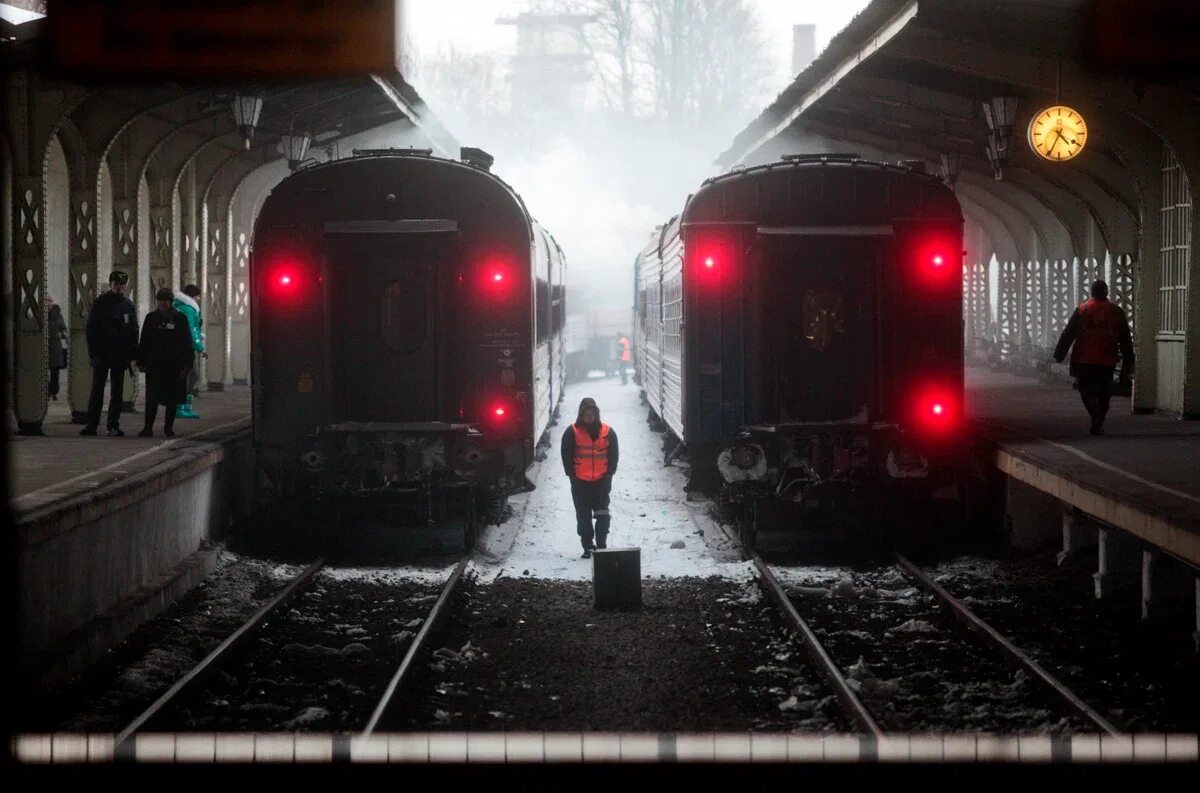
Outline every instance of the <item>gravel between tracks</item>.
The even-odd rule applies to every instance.
[[[1033,681],[994,651],[982,645],[944,614],[933,597],[917,591],[895,567],[864,571],[844,571],[831,586],[829,570],[819,570],[808,580],[800,570],[789,573],[789,595],[885,731],[970,731],[1013,733],[1063,733],[1087,729],[1079,719],[1069,715]]]
[[[826,731],[846,728],[835,701],[805,662],[804,657],[754,582],[733,582],[715,577],[644,581],[642,610],[601,612],[593,609],[590,583],[504,577],[489,585],[469,582],[458,597],[451,616],[433,645],[438,648],[410,689],[412,700],[394,728],[464,730],[783,730]]]
[[[1121,589],[1106,600],[1097,600],[1093,593],[1094,555],[1081,554],[1058,567],[1053,550],[1003,562],[968,557],[940,565],[932,571],[939,583],[1060,678],[1081,697],[1132,731],[1200,732],[1200,679],[1190,629],[1189,603],[1184,599],[1178,612],[1158,624],[1142,624],[1140,610],[1140,583],[1135,575],[1129,576]]]

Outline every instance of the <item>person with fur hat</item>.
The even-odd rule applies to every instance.
[[[613,476],[617,469],[619,455],[617,434],[608,425],[601,422],[599,409],[594,399],[586,398],[581,401],[576,420],[562,435],[561,452],[565,472],[571,482],[571,491],[577,519],[577,531],[583,547],[582,558],[590,558],[594,549],[605,549],[610,526],[609,500]]]
[[[157,310],[147,314],[142,328],[137,356],[137,368],[146,373],[145,423],[139,437],[153,437],[153,428],[159,405],[165,406],[164,436],[174,437],[173,428],[177,407],[184,399],[188,371],[194,363],[193,345],[185,316],[173,307],[174,295],[170,289],[161,287],[156,294]]]
[[[194,284],[187,284],[182,288],[182,293],[174,296],[172,307],[186,317],[193,350],[207,359],[206,347],[201,329],[201,318],[199,300],[201,290]],[[196,366],[188,368],[185,402],[176,409],[175,418],[194,419],[200,418],[193,408],[193,397],[195,390]]]

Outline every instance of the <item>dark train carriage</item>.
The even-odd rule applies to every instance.
[[[385,508],[388,512],[429,522],[456,513],[467,516],[471,536],[480,506],[497,504],[509,493],[524,487],[536,443],[552,419],[563,385],[562,331],[565,317],[564,260],[557,243],[531,219],[519,197],[483,165],[436,158],[422,152],[385,149],[301,170],[284,180],[267,199],[257,221],[252,256],[254,437],[262,469],[279,492],[321,497],[344,511],[346,503]]]
[[[954,194],[936,178],[902,167],[828,155],[799,157],[710,179],[688,202],[682,215],[665,226],[639,257],[638,311],[641,378],[653,411],[689,449],[693,486],[721,491],[752,516],[766,501],[811,510],[887,493],[931,494],[953,484],[963,430],[962,281],[962,215]]]

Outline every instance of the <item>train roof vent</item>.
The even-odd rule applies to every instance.
[[[409,147],[410,148],[386,148],[352,149],[353,156],[366,156],[389,155],[412,156],[428,157],[432,156],[433,150],[429,148],[418,149]]]
[[[898,161],[898,165],[909,170],[914,173],[927,174],[927,168],[926,163],[922,160],[911,159]]]
[[[489,171],[494,162],[494,157],[482,149],[473,147],[460,147],[460,158],[463,163],[470,166],[478,168],[484,171]]]
[[[784,162],[795,162],[799,163],[810,162],[850,162],[863,159],[859,153],[844,153],[819,153],[797,154],[785,154],[780,157]]]

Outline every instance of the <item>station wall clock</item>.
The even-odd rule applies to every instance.
[[[1063,105],[1055,105],[1037,112],[1030,121],[1027,136],[1030,147],[1042,158],[1052,161],[1066,161],[1074,158],[1085,148],[1088,133],[1086,122],[1078,111]]]

